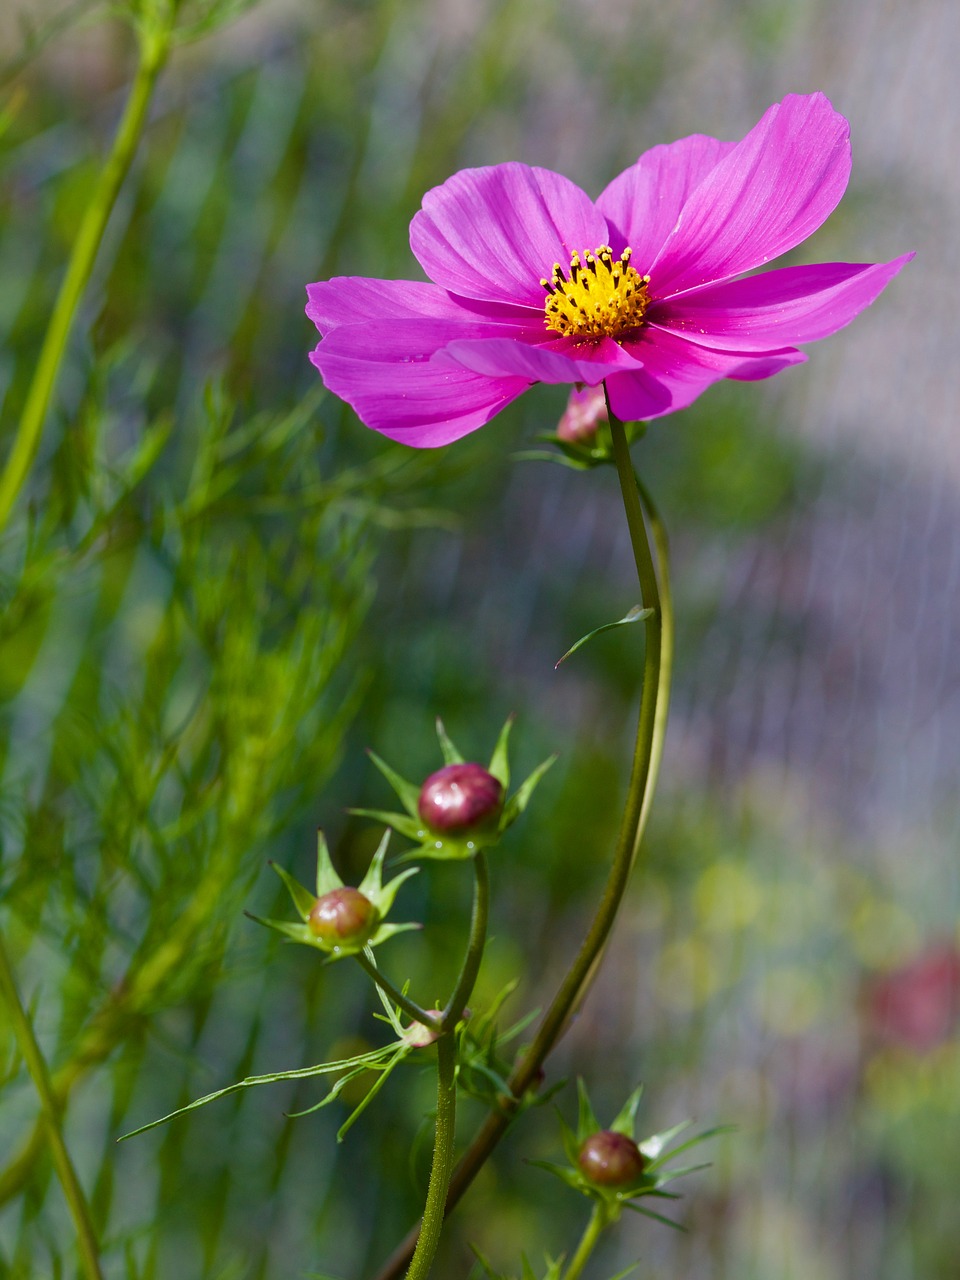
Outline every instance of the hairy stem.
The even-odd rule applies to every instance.
[[[60,1108],[52,1087],[48,1066],[36,1038],[31,1021],[22,1003],[9,956],[0,936],[0,993],[9,1010],[14,1035],[21,1055],[26,1065],[40,1100],[46,1137],[50,1147],[53,1161],[77,1234],[83,1273],[89,1280],[102,1280],[97,1239],[89,1206],[64,1140],[61,1124]]]
[[[662,754],[667,717],[672,662],[673,620],[667,557],[667,541],[660,519],[635,476],[623,425],[610,411],[609,416],[616,465],[644,608],[653,610],[645,622],[645,650],[643,684],[633,762],[614,857],[597,911],[569,970],[543,1018],[534,1039],[510,1077],[510,1094],[500,1111],[489,1114],[453,1173],[447,1199],[447,1213],[454,1208],[505,1132],[523,1096],[536,1079],[543,1064],[584,995],[600,961],[642,842]],[[374,1280],[397,1280],[416,1245],[418,1230],[414,1228],[385,1262]],[[648,521],[659,561],[659,582],[647,530]]]
[[[433,1262],[445,1216],[445,1204],[453,1163],[456,1110],[456,1036],[448,1031],[437,1042],[438,1064],[438,1086],[434,1152],[426,1202],[415,1248],[407,1275],[407,1280],[425,1280]]]
[[[572,1259],[564,1271],[562,1280],[578,1280],[597,1243],[602,1232],[608,1223],[608,1217],[601,1203],[595,1203],[589,1220]]]
[[[109,155],[97,181],[81,221],[30,384],[14,442],[0,478],[0,531],[4,528],[34,460],[78,306],[86,289],[111,213],[138,146],[144,128],[156,80],[168,54],[173,18],[173,4],[158,6],[154,21],[140,31],[140,54],[136,75]]]

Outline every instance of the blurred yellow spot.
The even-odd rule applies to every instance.
[[[661,1003],[667,1007],[682,1012],[688,1012],[703,1006],[721,986],[721,978],[713,952],[700,938],[693,936],[670,943],[664,947],[659,956],[654,970],[654,982],[656,993]]]
[[[858,959],[867,966],[878,969],[892,970],[906,962],[919,947],[919,933],[915,922],[904,909],[895,904],[871,898],[861,902],[850,919],[850,932],[853,949]]]
[[[822,1008],[823,999],[821,990],[812,975],[799,967],[792,966],[775,969],[768,973],[761,988],[756,993],[755,1001],[758,1014],[765,1026],[776,1034],[789,1037],[803,1034],[814,1024]]]
[[[737,932],[753,922],[763,906],[763,890],[754,876],[740,864],[730,861],[722,861],[713,865],[701,874],[693,890],[693,907],[706,930],[718,933]]]

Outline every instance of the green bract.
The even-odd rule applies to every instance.
[[[406,780],[371,750],[370,756],[374,764],[392,786],[404,808],[404,813],[366,809],[350,809],[351,813],[384,822],[399,833],[416,842],[418,848],[404,855],[404,860],[416,857],[449,860],[472,858],[482,848],[497,844],[505,831],[524,812],[537,785],[557,758],[554,754],[538,765],[505,803],[495,824],[463,834],[440,833],[430,829],[419,814],[420,787]],[[488,767],[489,773],[500,782],[505,794],[509,788],[510,772],[508,757],[508,741],[513,722],[512,715],[506,721],[496,743]],[[437,718],[437,732],[444,764],[464,764],[465,759],[448,736],[441,720]]]
[[[560,1118],[563,1145],[569,1164],[562,1165],[541,1161],[531,1161],[601,1205],[608,1224],[617,1221],[624,1207],[677,1229],[682,1229],[676,1222],[636,1202],[642,1198],[677,1200],[680,1196],[664,1189],[671,1181],[709,1166],[705,1163],[667,1168],[667,1162],[704,1141],[730,1130],[730,1126],[717,1126],[700,1133],[668,1151],[666,1146],[692,1122],[684,1121],[668,1130],[651,1136],[637,1143],[644,1160],[644,1170],[634,1181],[616,1186],[601,1186],[586,1177],[577,1162],[584,1142],[604,1128],[597,1119],[582,1080],[578,1080],[579,1112],[576,1133]],[[635,1121],[643,1086],[634,1091],[612,1123],[606,1127],[635,1141]]]
[[[374,907],[378,924],[372,933],[361,933],[355,938],[347,938],[335,943],[317,936],[308,922],[315,905],[328,894],[346,887],[334,869],[323,833],[318,832],[318,846],[316,894],[304,887],[276,863],[271,864],[286,886],[302,923],[270,919],[247,913],[253,919],[280,933],[291,941],[310,946],[325,953],[331,960],[358,954],[385,941],[397,933],[419,928],[417,923],[390,924],[382,923],[392,907],[397,892],[402,883],[417,872],[417,868],[408,868],[386,884],[381,879],[390,833],[388,829],[384,835],[365,875],[357,889]]]

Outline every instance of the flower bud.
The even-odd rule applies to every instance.
[[[379,913],[373,903],[356,888],[346,886],[331,890],[316,900],[309,914],[307,923],[310,930],[323,945],[333,949],[344,945],[359,948],[368,940],[375,931],[379,922]]]
[[[501,811],[503,799],[503,786],[493,775],[477,763],[459,763],[445,766],[428,777],[421,788],[418,807],[420,816],[429,827],[438,832],[453,834],[465,832],[495,820]]]
[[[586,1178],[597,1186],[608,1187],[618,1187],[633,1183],[642,1175],[644,1168],[644,1159],[636,1143],[625,1134],[612,1130],[602,1130],[588,1137],[581,1146],[578,1158],[578,1166]]]
[[[572,444],[591,445],[601,423],[608,421],[608,415],[603,387],[597,386],[571,390],[567,406],[558,424],[556,434],[559,439]]]

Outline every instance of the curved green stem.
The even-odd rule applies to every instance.
[[[433,1263],[445,1215],[445,1204],[452,1169],[456,1113],[456,1037],[451,1033],[446,1033],[437,1041],[438,1063],[438,1090],[434,1153],[426,1202],[415,1248],[407,1275],[407,1280],[425,1280]]]
[[[429,1026],[434,1021],[434,1015],[406,996],[383,975],[374,962],[366,953],[357,953],[355,958],[364,970],[391,1001],[416,1022]]]
[[[441,1018],[442,1031],[452,1031],[462,1014],[476,982],[486,942],[489,904],[489,875],[485,852],[481,849],[473,859],[475,878],[471,923],[468,943],[459,977]]]
[[[574,1254],[563,1274],[563,1280],[578,1280],[597,1243],[602,1232],[608,1224],[608,1216],[600,1202],[595,1204],[590,1218]]]
[[[140,31],[140,56],[137,70],[111,151],[96,184],[78,230],[67,267],[36,364],[13,445],[0,478],[0,531],[4,528],[35,457],[76,312],[88,282],[113,207],[137,149],[146,120],[155,84],[169,49],[173,18],[173,5],[158,6],[154,22]]]
[[[638,854],[648,817],[663,749],[672,666],[673,620],[665,533],[655,509],[635,476],[623,424],[609,411],[614,456],[644,607],[653,611],[644,622],[646,640],[642,693],[631,773],[614,856],[599,906],[572,964],[542,1020],[533,1041],[510,1077],[510,1094],[500,1111],[489,1114],[453,1173],[447,1199],[447,1212],[452,1211],[501,1138],[526,1091],[530,1088],[587,989],[601,959]],[[381,1267],[375,1280],[396,1280],[417,1243],[417,1228],[413,1229]],[[647,532],[648,521],[659,561],[659,580]]]
[[[60,1120],[60,1112],[51,1083],[48,1066],[35,1036],[32,1024],[22,1003],[7,950],[0,936],[0,992],[8,1008],[15,1038],[40,1100],[46,1133],[55,1167],[76,1229],[83,1271],[88,1280],[102,1280],[97,1239],[89,1206],[64,1140]]]

